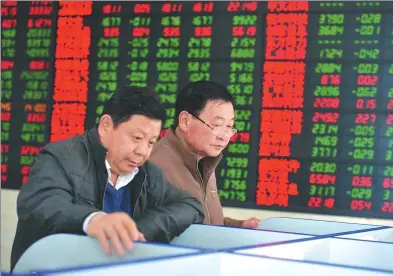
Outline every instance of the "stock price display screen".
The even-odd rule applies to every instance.
[[[149,86],[158,93],[167,110],[166,129],[174,122],[176,92],[190,81],[211,80],[225,85],[236,100],[236,132],[225,152],[222,164],[216,171],[220,197],[224,206],[382,218],[393,218],[393,3],[385,1],[274,2],[118,2],[108,1],[58,2],[40,1],[24,2],[2,1],[1,64],[1,179],[3,188],[19,189],[27,179],[29,170],[41,148],[47,143],[61,140],[83,132],[94,125],[102,113],[103,104],[120,85]]]

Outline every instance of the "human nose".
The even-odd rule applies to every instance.
[[[146,157],[148,153],[149,147],[148,143],[139,143],[135,149],[135,153],[138,155],[143,156],[141,157]]]
[[[221,129],[216,129],[216,136],[222,140],[226,140],[231,138],[232,136],[231,130],[226,128],[219,128]]]
[[[227,132],[223,131],[218,133],[217,133],[216,137],[220,140],[225,141],[230,139],[230,136]]]

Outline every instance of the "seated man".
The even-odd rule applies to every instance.
[[[161,170],[156,166],[146,161],[149,157],[154,144],[159,136],[165,113],[157,95],[145,88],[123,87],[104,106],[104,110],[97,126],[79,135],[64,141],[48,144],[40,153],[30,172],[28,180],[21,189],[17,201],[18,224],[12,250],[11,263],[12,269],[27,248],[42,237],[57,233],[66,233],[85,234],[98,239],[105,252],[110,255],[109,241],[119,255],[124,255],[124,247],[131,251],[132,241],[153,241],[168,242],[180,234],[193,223],[201,223],[204,219],[203,207],[197,199],[167,182]]]
[[[236,132],[234,128],[234,108],[233,99],[227,89],[210,81],[199,81],[190,84],[183,88],[178,95],[175,108],[175,123],[162,139],[154,147],[150,161],[162,168],[168,180],[173,184],[183,189],[199,199],[205,207],[205,224],[211,224],[250,228],[257,228],[260,219],[253,218],[246,220],[237,220],[222,216],[223,212],[217,192],[217,186],[215,172],[217,166],[222,158],[222,152]]]

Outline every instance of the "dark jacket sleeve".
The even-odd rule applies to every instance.
[[[44,149],[41,153],[31,169],[28,180],[21,189],[17,201],[17,205],[18,223],[22,223],[26,227],[37,237],[42,237],[56,233],[83,233],[82,225],[85,218],[92,212],[99,211],[92,206],[83,205],[75,203],[73,197],[73,190],[72,186],[69,182],[63,165],[68,159],[65,154],[61,154],[55,151]],[[28,232],[23,234],[29,235]]]
[[[170,242],[174,237],[178,236],[182,233],[192,224],[202,223],[204,219],[204,210],[199,200],[193,197],[186,192],[169,183],[164,177],[163,172],[155,165],[149,163],[149,173],[150,181],[148,189],[151,191],[148,193],[150,204],[148,209],[141,218],[136,221],[138,228],[144,235],[147,241],[151,241]]]

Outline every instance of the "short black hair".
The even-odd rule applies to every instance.
[[[175,106],[175,123],[171,126],[174,131],[178,125],[178,118],[181,112],[185,111],[198,117],[200,113],[205,107],[209,101],[217,101],[230,102],[234,106],[234,98],[225,87],[211,81],[202,80],[200,81],[192,82],[187,85],[178,93]]]
[[[132,115],[143,115],[152,119],[164,121],[166,116],[165,110],[162,104],[161,104],[159,96],[152,90],[146,87],[128,86],[120,86],[118,89],[104,105],[102,115],[106,114],[111,117],[115,127],[124,122],[128,121]]]

